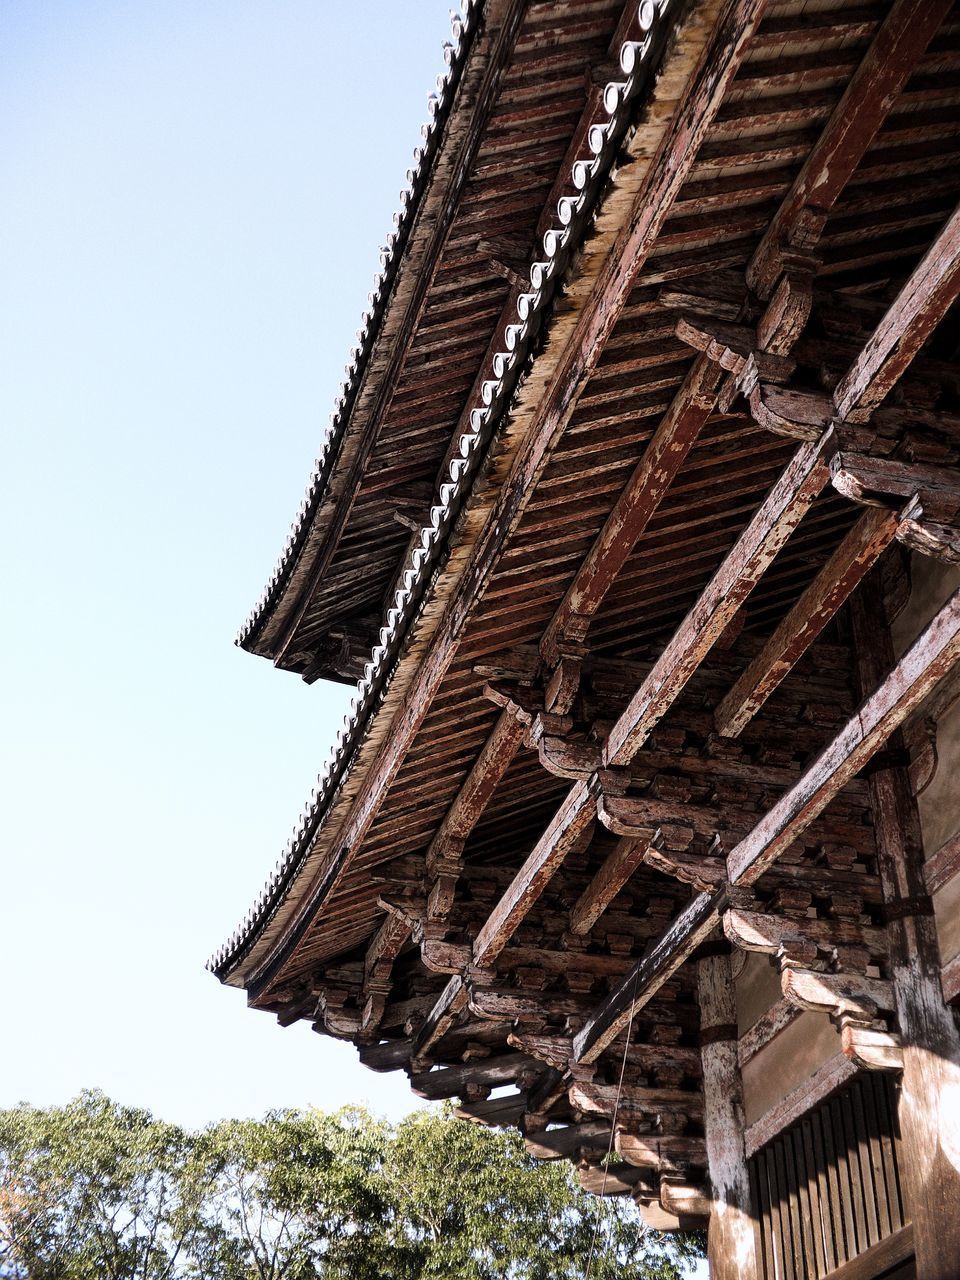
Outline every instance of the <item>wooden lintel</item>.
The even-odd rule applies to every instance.
[[[752,884],[809,825],[818,816],[840,789],[859,772],[895,729],[911,714],[960,657],[960,590],[951,597],[885,679],[791,789],[783,795],[751,832],[732,850],[727,860],[729,882]]]
[[[683,464],[715,406],[723,370],[707,356],[699,356],[663,418],[544,633],[541,643],[541,654],[552,667],[559,659],[561,642],[567,637],[580,639]]]
[[[952,6],[949,0],[896,0],[860,63],[816,144],[810,151],[790,191],[765,232],[746,273],[751,288],[762,298],[769,297],[781,274],[783,252],[792,249],[808,250],[818,241],[831,211],[893,106],[901,90]]]
[[[834,390],[834,401],[839,418],[863,421],[880,404],[905,371],[960,292],[960,211],[957,207],[915,270],[908,279],[862,351]],[[940,7],[929,0],[931,9]]]
[[[702,1168],[706,1166],[706,1147],[703,1138],[677,1135],[634,1134],[618,1125],[615,1137],[615,1149],[627,1162],[635,1166],[659,1171],[665,1163],[691,1165]]]
[[[717,732],[726,737],[736,737],[804,654],[896,535],[900,518],[892,510],[875,508],[863,514],[740,678],[717,707],[715,717]]]
[[[593,1063],[621,1033],[635,1011],[643,1007],[696,949],[716,928],[720,912],[725,904],[723,891],[713,894],[701,893],[694,897],[614,991],[595,1008],[574,1040],[574,1061],[578,1063]]]
[[[604,754],[607,765],[627,765],[677,697],[830,478],[828,462],[834,447],[833,431],[829,429],[817,442],[801,446],[664,650],[608,736]]]
[[[580,935],[588,933],[643,860],[648,845],[646,841],[625,837],[620,839],[615,847],[602,864],[571,910],[569,926],[571,932]]]
[[[491,965],[542,892],[572,846],[596,815],[595,790],[588,782],[578,782],[573,786],[552,820],[475,939],[474,946],[474,962],[479,968]]]

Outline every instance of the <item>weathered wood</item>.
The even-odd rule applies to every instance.
[[[895,512],[877,508],[864,513],[743,674],[716,709],[715,720],[718,733],[735,738],[800,659],[894,538],[899,522]]]
[[[507,943],[521,921],[540,896],[571,847],[595,816],[595,801],[592,788],[581,782],[574,786],[500,901],[477,935],[474,944],[474,962],[479,968],[491,965]]]
[[[588,933],[619,892],[638,866],[642,864],[645,852],[649,846],[645,841],[622,837],[571,909],[569,928],[572,933],[582,935]]]
[[[626,1085],[621,1088],[616,1085],[597,1084],[575,1081],[570,1084],[569,1092],[572,1105],[581,1112],[611,1116],[616,1114],[623,1119],[630,1113],[650,1114],[677,1113],[697,1118],[703,1114],[703,1101],[700,1093],[687,1090]]]
[[[958,207],[906,282],[863,350],[834,390],[834,402],[840,418],[865,421],[897,382],[960,292],[960,211]]]
[[[786,792],[748,836],[731,851],[727,863],[731,883],[752,883],[808,827],[849,779],[859,772],[884,742],[960,658],[960,590],[950,598],[886,678],[792,788]]]
[[[526,731],[526,725],[511,709],[502,712],[432,841],[426,855],[426,870],[433,877],[428,903],[428,913],[432,919],[443,919],[448,915],[455,894],[463,845],[480,818],[487,804],[512,763]]]
[[[960,473],[955,469],[867,456],[842,449],[834,456],[831,466],[831,477],[834,487],[854,502],[883,506],[897,504],[904,498],[916,497],[920,511],[905,510],[903,518],[953,520],[960,512]]]
[[[646,449],[544,633],[540,648],[545,660],[552,665],[558,660],[560,641],[567,637],[583,638],[586,629],[683,464],[715,405],[723,370],[705,356],[696,360]]]
[[[878,865],[887,906],[891,979],[902,1044],[903,1077],[899,1109],[903,1157],[903,1175],[913,1208],[918,1274],[938,1280],[955,1275],[960,1249],[960,1217],[955,1210],[960,1198],[960,1035],[943,995],[937,933],[924,877],[924,852],[919,816],[906,768],[893,764],[873,770],[869,781],[877,839]],[[879,592],[871,581],[851,606],[857,663],[862,687],[872,687],[893,667],[893,649]]]
[[[525,12],[523,0],[508,0],[500,14],[501,23],[494,40],[470,120],[463,134],[438,208],[429,223],[429,241],[423,256],[424,266],[414,274],[414,286],[399,324],[390,355],[351,458],[340,457],[340,465],[350,469],[337,491],[326,534],[305,574],[301,574],[274,646],[273,662],[281,665],[295,638],[319,584],[329,568],[360,491],[359,480],[376,443],[380,423],[394,397],[409,349],[414,342],[434,278],[442,259],[441,249],[456,216],[463,189],[471,174],[478,149],[482,144],[490,113],[494,107],[514,51],[516,37]]]
[[[789,1001],[782,999],[774,1004],[750,1027],[740,1036],[738,1044],[738,1060],[741,1068],[780,1034],[800,1016],[801,1010]]]
[[[468,1004],[468,990],[460,976],[453,976],[444,988],[436,1002],[417,1031],[411,1046],[411,1061],[416,1062],[422,1060],[434,1043],[439,1040],[456,1021]]]
[[[839,1053],[829,1059],[807,1080],[792,1090],[747,1128],[745,1134],[745,1147],[747,1158],[751,1157],[775,1136],[813,1108],[858,1073],[859,1067],[844,1055]]]
[[[615,1136],[615,1150],[629,1163],[637,1167],[659,1170],[665,1165],[691,1165],[705,1169],[707,1162],[706,1144],[702,1138],[677,1135],[635,1134],[618,1124]]]
[[[708,1258],[713,1280],[760,1280],[756,1232],[752,1215],[750,1184],[745,1152],[743,1090],[737,1053],[736,1002],[729,955],[713,955],[700,960],[697,966],[701,1025],[704,1114],[704,1123],[711,1192],[710,1217],[708,1233]]]
[[[607,765],[627,765],[677,697],[703,659],[789,537],[829,479],[828,458],[835,444],[829,428],[817,443],[802,445],[660,656],[651,671],[609,734],[604,753]]]
[[[610,1137],[610,1124],[605,1120],[584,1122],[548,1129],[528,1131],[524,1136],[524,1146],[528,1154],[539,1160],[552,1160],[560,1158],[574,1158],[583,1148],[598,1152],[605,1157]]]
[[[891,982],[851,972],[825,973],[797,967],[787,967],[781,975],[781,987],[786,1000],[805,1010],[825,1013],[836,1018],[851,1017],[868,1022],[876,1018],[878,1011],[893,1011],[894,997]]]
[[[769,225],[748,267],[747,278],[751,288],[763,298],[768,297],[781,274],[783,252],[791,248],[810,249],[819,239],[830,212],[895,103],[900,92],[950,8],[950,0],[896,0],[846,88],[815,146],[811,149],[787,197]]]
[[[432,1100],[446,1099],[460,1095],[468,1085],[473,1084],[496,1087],[513,1081],[529,1069],[539,1070],[539,1062],[535,1059],[519,1052],[466,1062],[457,1066],[437,1068],[433,1070],[412,1073],[410,1077],[411,1089],[417,1096]]]
[[[793,939],[801,939],[827,949],[840,945],[851,945],[864,948],[873,956],[886,958],[887,938],[886,928],[862,924],[855,920],[804,918],[796,918],[734,906],[723,914],[724,933],[732,944],[743,950],[776,955]]]
[[[715,929],[724,901],[722,892],[714,895],[699,893],[670,925],[659,939],[611,994],[598,1005],[574,1039],[574,1062],[593,1063],[621,1032],[635,1011],[647,1003],[680,966]]]
[[[913,1258],[915,1252],[914,1235],[914,1225],[910,1223],[870,1247],[851,1260],[831,1270],[824,1276],[824,1280],[874,1280],[879,1276],[890,1276],[890,1280],[906,1280],[908,1272],[890,1272],[892,1268]]]

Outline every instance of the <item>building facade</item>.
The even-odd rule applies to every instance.
[[[519,1126],[533,1155],[574,1161],[588,1190],[633,1196],[653,1227],[708,1225],[711,1275],[761,1280],[960,1275],[960,468],[960,10],[943,0],[487,0],[464,5],[312,482],[274,576],[238,642],[286,671],[358,684],[351,713],[283,857],[245,921],[210,964],[256,1008],[355,1043],[367,1068],[406,1071],[414,1090],[479,1123]]]

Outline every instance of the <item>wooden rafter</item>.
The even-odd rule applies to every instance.
[[[526,726],[521,718],[510,709],[505,709],[500,715],[480,753],[450,807],[426,854],[426,869],[434,879],[428,902],[428,914],[432,917],[446,916],[454,892],[463,844],[479,820],[489,800],[510,766],[522,741]]]
[[[551,666],[559,657],[559,643],[566,638],[580,639],[683,464],[715,406],[723,371],[707,357],[698,357],[662,420],[544,633],[540,651]]]
[[[615,989],[594,1011],[574,1038],[573,1047],[573,1062],[590,1063],[595,1061],[621,1033],[634,1013],[648,1003],[679,967],[715,929],[725,900],[723,890],[713,894],[701,893],[694,897],[647,953]]]
[[[955,592],[884,680],[793,787],[787,791],[743,841],[733,849],[727,859],[728,877],[732,883],[752,884],[824,809],[841,788],[858,773],[887,739],[960,658],[960,592]]]
[[[787,197],[770,223],[746,273],[749,284],[761,297],[769,297],[781,274],[783,250],[808,249],[817,242],[832,209],[897,99],[898,95],[952,6],[950,0],[896,0],[815,145],[810,151]]]
[[[633,873],[642,863],[649,844],[647,840],[625,837],[620,839],[591,880],[571,910],[569,927],[571,932],[578,935],[587,934],[616,896]]]
[[[828,481],[828,460],[834,446],[832,431],[827,431],[816,444],[801,446],[658,659],[626,709],[611,730],[603,753],[608,765],[627,765],[674,701]]]
[[[899,519],[893,511],[873,507],[864,513],[718,707],[715,714],[716,731],[725,736],[736,737],[807,650],[896,535]]]
[[[834,391],[834,401],[839,418],[865,421],[898,381],[960,292],[960,211],[957,207],[915,270],[908,279],[860,354]]]
[[[505,893],[476,937],[473,950],[474,962],[479,968],[491,965],[507,943],[519,924],[542,893],[569,850],[595,818],[595,789],[581,781],[573,787]]]

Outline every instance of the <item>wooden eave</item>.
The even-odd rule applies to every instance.
[[[626,203],[648,169],[647,155],[663,132],[666,122],[655,113],[671,109],[679,81],[697,64],[710,21],[698,15],[683,26],[672,10],[670,19],[658,24],[649,66],[659,68],[662,48],[667,44],[667,71],[648,90],[645,66],[634,77],[641,101],[648,101],[652,118],[640,131],[629,124],[632,104],[614,101],[612,113],[604,106],[602,89],[587,100],[575,145],[569,151],[550,198],[571,199],[579,190],[570,177],[574,161],[586,149],[588,127],[596,122],[616,125],[602,145],[581,202],[604,193],[603,212],[588,222],[589,202],[574,223],[575,241],[559,252],[568,280],[562,308],[540,332],[555,285],[552,280],[519,298],[509,295],[490,346],[503,351],[506,328],[529,330],[517,352],[525,358],[534,340],[541,348],[532,373],[518,391],[525,408],[521,415],[514,399],[507,423],[501,421],[508,402],[506,385],[515,386],[524,361],[490,384],[499,390],[489,411],[480,400],[467,403],[445,463],[449,478],[441,490],[441,503],[431,509],[431,521],[408,554],[406,575],[400,575],[395,604],[355,703],[312,797],[275,872],[242,925],[209,964],[223,980],[239,986],[281,936],[299,904],[299,895],[319,869],[330,864],[327,841],[341,817],[372,780],[364,777],[387,736],[386,719],[400,707],[441,617],[499,492],[499,477],[523,442],[527,419],[534,412],[540,376],[560,359],[627,209]],[[603,181],[618,152],[617,141],[629,126],[631,144],[643,155],[629,171],[629,186],[621,193],[622,171],[617,169],[608,194]],[[423,608],[421,595],[441,554],[448,557],[448,568]],[[485,448],[495,425],[496,458],[492,466],[486,459]],[[568,257],[583,236],[587,246],[570,270]],[[563,225],[546,208],[543,219],[562,235]],[[543,59],[533,40],[527,56],[537,67]],[[287,894],[294,878],[300,887],[295,895]],[[448,550],[446,539],[453,528],[454,546]],[[529,314],[530,323],[517,324],[519,316]],[[406,644],[401,661],[397,662],[402,640]]]
[[[490,655],[538,642],[571,576],[596,538],[644,444],[695,361],[694,354],[673,336],[677,310],[658,301],[662,291],[721,272],[726,280],[741,279],[775,207],[788,188],[804,154],[791,147],[772,159],[767,113],[781,92],[800,110],[809,95],[823,118],[825,93],[835,104],[874,31],[855,21],[849,40],[824,48],[815,29],[797,29],[799,79],[767,63],[771,41],[761,37],[756,55],[748,45],[743,64],[649,253],[592,376],[524,502],[523,512],[479,602],[472,605],[464,636],[408,754],[386,789],[376,790],[377,817],[327,893],[309,939],[297,945],[295,971],[308,970],[368,938],[381,910],[377,904],[390,861],[424,849],[497,717],[472,669]],[[656,649],[678,624],[793,452],[796,444],[762,431],[746,413],[712,417],[624,566],[590,629],[591,648],[623,657]],[[913,267],[960,194],[960,185],[944,178],[945,157],[960,147],[960,122],[943,136],[937,164],[902,137],[905,116],[920,130],[927,112],[944,112],[931,85],[940,76],[948,105],[955,97],[950,76],[960,68],[956,23],[947,22],[904,89],[909,110],[895,106],[828,219],[822,238],[824,289],[861,291],[866,278],[875,293]],[[745,630],[762,637],[782,618],[847,532],[857,513],[842,497],[827,489],[745,605]],[[507,812],[521,809],[525,820],[510,837],[519,849],[564,793],[529,762],[530,786],[511,799],[513,773],[502,786]],[[419,629],[435,623],[467,553],[454,541],[449,570],[436,585],[400,667],[429,654]],[[811,373],[826,360],[841,368],[855,343],[827,335],[802,339],[796,357]],[[933,169],[937,179],[929,204],[910,215],[903,205],[904,187],[929,180]],[[549,345],[520,394],[532,410],[549,376]],[[789,6],[772,5],[759,35],[785,28]],[[740,113],[735,161],[727,151],[729,103]],[[872,192],[870,217],[849,234],[850,208],[861,209],[867,189]],[[476,502],[505,476],[509,457],[481,482]],[[724,202],[721,214],[705,216],[698,211],[706,189]],[[327,826],[309,860],[343,838]],[[388,737],[376,732],[392,718],[383,710],[372,724],[369,748]],[[575,281],[567,298],[572,314],[578,300]],[[522,411],[515,410],[508,432],[518,431]],[[750,106],[759,114],[755,133],[750,132]],[[280,912],[271,936],[283,936]],[[483,822],[471,839],[483,840]],[[804,70],[815,59],[816,75]]]
[[[590,89],[583,69],[604,60],[620,7],[616,0],[588,4],[574,0],[562,8],[573,38],[553,44],[543,38],[556,16],[542,5],[516,0],[491,0],[470,10],[468,45],[448,74],[457,87],[438,114],[421,168],[428,168],[405,207],[416,208],[403,242],[390,250],[388,292],[372,311],[361,356],[347,370],[346,394],[271,588],[239,638],[242,646],[312,680],[323,677],[355,682],[377,641],[388,597],[412,541],[411,530],[425,522],[438,498],[438,478],[466,401],[488,370],[488,347],[506,303],[519,292],[514,281],[531,258],[538,222]]]
[[[949,598],[897,659],[888,624],[909,590],[903,548],[960,564],[960,93],[960,13],[945,0],[800,5],[790,0],[699,0],[674,9],[660,73],[618,122],[622,88],[609,93],[622,138],[601,198],[561,256],[563,289],[543,312],[537,343],[511,362],[505,335],[483,409],[472,407],[430,521],[405,570],[334,768],[258,913],[213,966],[255,1006],[359,1045],[361,1061],[379,1071],[403,1067],[422,1097],[459,1099],[457,1114],[485,1123],[521,1125],[533,1155],[574,1159],[589,1190],[630,1195],[676,1225],[699,1225],[732,1195],[747,1203],[746,1159],[861,1070],[916,1072],[925,1054],[960,1062],[948,1001],[956,996],[956,974],[940,973],[914,795],[931,769],[929,724],[960,679],[960,591]],[[831,1016],[841,1051],[745,1131],[742,1114],[718,1145],[715,1125],[741,1069],[805,1012]],[[736,1027],[729,948],[776,958],[782,996],[744,1036]],[[935,1012],[928,1045],[910,983]],[[740,1189],[723,1183],[724,1162],[738,1149]],[[628,5],[616,36],[630,42],[639,10]],[[614,1145],[627,1163],[608,1179],[603,1158]],[[546,260],[566,241],[548,227]],[[929,1123],[916,1140],[940,1141]]]

